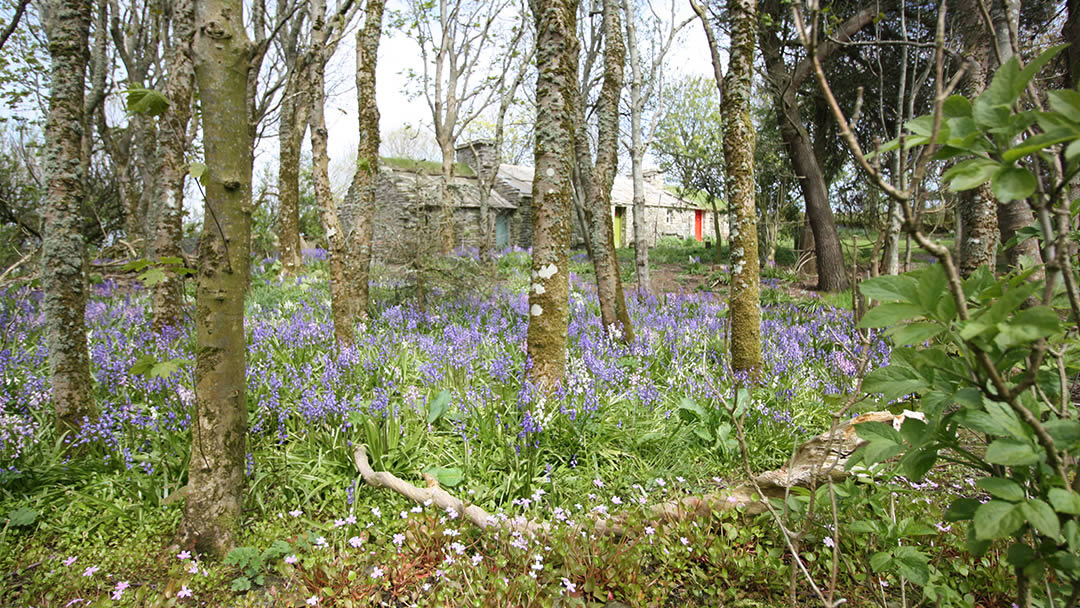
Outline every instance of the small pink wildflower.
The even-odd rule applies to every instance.
[[[307,598],[306,603],[310,606],[314,606],[318,604],[319,598],[314,595],[309,598]]]
[[[372,569],[371,574],[370,573],[371,578],[380,578],[384,572],[382,568],[377,566]]]
[[[66,559],[63,562],[64,565],[69,567],[77,560],[77,556],[71,556]]]
[[[600,479],[595,479],[594,478],[593,483],[597,488],[603,488],[604,486],[604,482]]]
[[[187,560],[191,558],[191,554],[189,551],[185,550],[177,554],[177,559],[183,561],[183,560]]]
[[[99,566],[90,566],[85,569],[82,575],[84,577],[90,577],[99,570]]]
[[[289,555],[284,558],[284,562],[288,564],[293,564],[297,563],[298,559],[296,555],[292,554],[293,555]]]
[[[188,567],[188,572],[192,574],[198,574],[199,570],[199,568],[197,562],[192,562],[189,568]]]
[[[192,590],[185,585],[183,585],[180,591],[177,592],[177,598],[187,598],[192,596],[193,594]]]
[[[348,541],[349,545],[355,548],[359,548],[362,544],[362,539],[358,536],[352,536]]]
[[[289,510],[289,515],[293,517],[293,518],[297,518],[303,515],[303,511],[298,509],[290,511]]]
[[[121,599],[125,590],[130,587],[129,583],[125,581],[118,582],[111,595],[112,599],[117,601]]]

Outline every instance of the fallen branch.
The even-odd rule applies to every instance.
[[[691,518],[700,518],[739,507],[746,507],[750,513],[762,512],[765,508],[762,499],[781,497],[792,487],[814,487],[846,477],[845,465],[852,453],[866,442],[858,437],[853,427],[867,421],[890,423],[898,428],[906,417],[921,417],[921,414],[906,411],[900,415],[883,412],[872,412],[855,417],[831,431],[817,436],[800,446],[788,467],[759,474],[753,480],[723,491],[661,503],[649,508],[648,520],[673,522]],[[366,451],[366,446],[361,444],[354,451],[354,462],[366,484],[372,487],[389,489],[421,505],[433,505],[443,510],[451,510],[482,529],[494,528],[533,536],[550,532],[550,523],[533,521],[520,516],[513,518],[490,514],[479,506],[465,502],[441,488],[434,476],[422,474],[427,487],[421,488],[390,473],[372,470]],[[621,516],[609,519],[593,518],[593,532],[620,537],[626,534]]]

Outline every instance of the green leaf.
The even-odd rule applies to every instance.
[[[1015,505],[1011,503],[997,500],[992,500],[979,506],[974,515],[974,524],[977,540],[992,540],[1008,536],[1020,528],[1026,521],[1020,505]]]
[[[1045,536],[1056,540],[1061,536],[1060,522],[1057,515],[1050,505],[1039,499],[1032,499],[1020,505],[1024,515],[1028,521],[1034,528]]]
[[[703,421],[707,419],[707,412],[695,401],[684,396],[680,401],[679,408],[679,414],[680,418],[689,423],[698,420]]]
[[[1014,439],[1000,439],[993,441],[988,447],[984,458],[988,463],[1010,466],[1026,466],[1036,464],[1039,460],[1039,456],[1032,447],[1030,443]]]
[[[230,586],[231,590],[235,592],[241,592],[250,590],[252,587],[252,582],[247,576],[240,576],[233,580]]]
[[[448,487],[454,487],[461,483],[463,479],[463,473],[460,468],[452,467],[433,467],[423,471],[438,480],[439,484]]]
[[[1052,110],[1062,115],[1072,122],[1080,124],[1080,93],[1074,90],[1056,90],[1047,92],[1049,104]]]
[[[961,95],[952,95],[943,103],[943,115],[947,118],[957,118],[970,117],[972,112],[972,105],[968,99]]]
[[[873,370],[864,381],[864,390],[869,393],[881,393],[885,401],[892,401],[905,395],[921,392],[928,387],[926,381],[922,378],[912,369],[894,364]]]
[[[894,561],[898,568],[899,574],[908,580],[920,586],[926,586],[929,582],[930,573],[928,563],[928,557],[914,547],[908,546],[902,546],[894,550]]]
[[[154,378],[165,378],[178,371],[181,365],[192,363],[189,359],[178,358],[155,363],[149,372],[149,377]]]
[[[35,523],[39,513],[33,509],[26,507],[20,507],[9,512],[7,517],[9,525],[19,527],[29,526]]]
[[[1014,542],[1009,546],[1006,558],[1009,564],[1013,566],[1022,568],[1030,563],[1035,559],[1036,555],[1033,549],[1025,543]]]
[[[1002,153],[1002,159],[1007,162],[1012,162],[1049,147],[1057,144],[1076,139],[1079,134],[1074,130],[1055,129],[1054,131],[1039,134],[1029,137],[1019,144],[1007,150]]]
[[[892,562],[892,556],[891,552],[885,551],[881,551],[872,555],[870,559],[870,566],[874,572],[881,572],[891,568]]]
[[[975,158],[960,162],[944,173],[942,178],[949,183],[949,191],[955,192],[967,190],[980,186],[993,176],[1002,166],[994,160],[983,158]]]
[[[884,302],[898,301],[910,303],[918,303],[917,284],[914,278],[904,275],[884,275],[865,280],[859,284],[860,292],[866,297]]]
[[[1010,502],[1019,502],[1025,499],[1025,494],[1023,488],[1015,482],[1009,479],[994,477],[980,479],[975,486],[989,493],[992,496]]]
[[[1044,423],[1044,427],[1054,440],[1059,449],[1064,449],[1073,450],[1080,441],[1080,422],[1069,419],[1052,419]]]
[[[191,162],[188,166],[188,171],[191,176],[197,180],[204,186],[206,185],[206,175],[207,167],[204,163],[198,162]]]
[[[1054,488],[1049,490],[1048,497],[1055,510],[1061,513],[1076,515],[1080,515],[1080,494],[1070,489]]]
[[[1001,204],[1016,200],[1022,200],[1028,198],[1035,192],[1037,185],[1035,178],[1025,167],[1002,167],[991,177],[991,191]]]
[[[134,114],[146,114],[150,116],[157,116],[164,113],[168,108],[170,104],[168,99],[164,94],[152,89],[137,87],[133,87],[126,92],[127,96],[127,112]]]
[[[869,441],[881,440],[891,443],[902,443],[902,438],[899,432],[894,429],[892,425],[877,421],[865,421],[853,426],[859,438]]]
[[[881,440],[876,440],[868,443],[863,449],[863,465],[870,466],[879,463],[899,455],[903,451],[904,445]]]
[[[151,355],[142,355],[129,369],[129,373],[132,375],[144,375],[150,373],[157,361],[155,357]]]
[[[892,336],[894,343],[898,346],[906,346],[914,344],[921,344],[942,333],[945,329],[942,325],[932,322],[915,322],[890,329],[885,333]]]
[[[922,306],[908,303],[885,303],[870,310],[864,315],[857,327],[864,328],[878,328],[887,327],[903,321],[924,316],[926,311]]]
[[[989,549],[992,544],[990,540],[977,539],[976,532],[974,525],[967,527],[966,545],[968,552],[975,557],[982,557]]]
[[[936,463],[938,456],[938,451],[936,447],[930,446],[926,446],[907,452],[901,460],[900,464],[906,476],[913,480],[921,480]]]
[[[167,280],[168,276],[161,267],[152,267],[149,268],[139,275],[139,279],[143,282],[146,287],[151,287]]]
[[[429,403],[427,419],[428,425],[432,425],[442,418],[448,410],[451,398],[450,391],[444,389],[439,393]]]

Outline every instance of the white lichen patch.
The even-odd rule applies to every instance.
[[[538,295],[541,295],[547,292],[543,285],[539,283],[532,284],[533,291]]]
[[[546,169],[546,175],[550,177],[552,177],[556,174],[554,168],[550,167]]]
[[[530,309],[531,316],[540,316],[543,311],[542,307],[538,304],[533,304]]]
[[[558,272],[557,266],[553,263],[543,266],[538,272],[539,277],[544,280],[548,280]]]

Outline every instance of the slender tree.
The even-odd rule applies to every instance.
[[[284,29],[281,41],[281,52],[286,71],[285,85],[280,105],[278,127],[279,148],[278,171],[278,239],[283,273],[289,275],[297,274],[301,268],[301,246],[299,210],[299,175],[302,141],[307,128],[310,105],[307,94],[308,79],[303,69],[303,54],[300,47],[302,31],[307,15],[306,9],[297,10]],[[285,4],[286,0],[280,0],[279,12]]]
[[[731,20],[731,46],[729,54],[729,66],[722,97],[721,107],[724,118],[724,151],[729,205],[732,212],[730,241],[731,261],[731,275],[729,299],[731,330],[732,368],[737,371],[754,372],[760,365],[761,357],[759,286],[760,282],[755,199],[754,162],[755,133],[751,118],[751,104],[756,18],[756,0],[728,0],[728,13]]]
[[[347,265],[348,280],[352,290],[350,301],[350,315],[355,320],[367,319],[369,304],[369,280],[374,228],[376,179],[378,170],[380,139],[379,134],[379,111],[376,100],[376,64],[384,11],[384,0],[367,0],[364,25],[356,36],[356,79],[359,131],[356,169],[346,199],[346,204],[354,207]]]
[[[532,213],[534,236],[530,296],[530,319],[527,336],[527,355],[531,364],[530,379],[543,390],[553,390],[565,379],[569,284],[568,254],[571,229],[570,212],[573,193],[573,155],[575,107],[579,45],[576,34],[577,0],[530,0],[536,24],[538,73],[536,91],[537,108]]]
[[[85,194],[82,152],[84,97],[84,83],[89,55],[90,4],[79,0],[55,0],[45,4],[43,16],[51,59],[49,109],[45,130],[47,191],[45,199],[42,279],[50,377],[58,428],[61,432],[77,429],[83,420],[96,416],[90,391],[91,381],[85,324],[87,250],[81,230],[81,210]]]
[[[242,517],[247,422],[246,381],[246,339],[244,331],[244,298],[249,279],[252,156],[246,106],[249,67],[253,48],[244,29],[242,0],[196,0],[196,31],[193,48],[194,66],[202,112],[205,155],[206,206],[199,251],[196,303],[196,411],[193,417],[188,492],[179,536],[182,545],[223,557],[233,548]]]
[[[191,115],[191,103],[195,82],[192,54],[195,19],[193,0],[175,0],[171,5],[170,21],[172,29],[172,48],[167,59],[168,77],[165,84],[165,94],[170,102],[160,120],[158,146],[160,188],[161,200],[158,211],[153,246],[154,258],[165,259],[178,263],[182,258],[181,241],[183,237],[182,220],[185,178],[188,172],[185,157],[188,139],[188,125]],[[182,280],[171,268],[174,264],[166,264],[163,279],[154,284],[152,291],[153,323],[155,328],[178,325],[183,320],[183,303]]]
[[[611,193],[618,162],[618,146],[619,100],[623,82],[623,74],[626,52],[620,20],[620,8],[616,0],[603,0],[604,75],[597,105],[598,127],[597,160],[595,165],[580,172],[592,178],[583,186],[588,189],[585,198],[586,223],[595,271],[602,321],[605,328],[612,329],[626,342],[633,342],[633,331],[625,301],[615,248],[611,211]],[[584,124],[577,126],[577,161],[579,168],[590,160]],[[579,99],[577,117],[582,121],[584,101]]]

